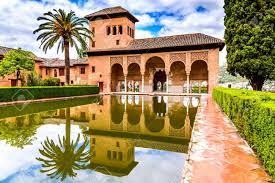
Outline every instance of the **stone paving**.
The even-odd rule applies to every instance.
[[[201,96],[201,105],[198,110],[196,120],[194,125],[187,158],[185,165],[185,171],[182,179],[182,183],[190,182],[193,183],[250,183],[271,182],[271,179],[262,167],[261,163],[257,158],[254,153],[245,140],[241,138],[233,124],[219,108],[210,96]]]

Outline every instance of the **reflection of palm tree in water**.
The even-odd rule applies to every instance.
[[[43,158],[40,157],[36,159],[42,162],[42,167],[41,172],[45,173],[52,178],[64,180],[67,176],[74,177],[78,174],[74,171],[87,168],[88,164],[90,160],[89,150],[85,151],[85,150],[89,144],[88,138],[84,137],[84,142],[81,146],[79,143],[80,139],[80,133],[75,142],[71,141],[70,132],[70,108],[66,108],[66,137],[60,138],[62,137],[58,136],[59,142],[58,144],[48,138],[42,144],[43,148],[39,150]]]

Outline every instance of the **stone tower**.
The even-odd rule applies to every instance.
[[[89,25],[90,29],[94,34],[93,41],[90,41],[90,50],[105,49],[112,49],[123,48],[127,47],[130,42],[135,38],[135,23],[138,22],[138,19],[134,17],[130,12],[119,6],[118,7],[108,8],[98,11],[89,15],[85,16],[89,21]]]

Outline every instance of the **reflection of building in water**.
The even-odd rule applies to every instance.
[[[93,169],[97,171],[99,171],[105,174],[109,174],[115,176],[123,176],[128,175],[131,171],[138,163],[135,161],[134,144],[129,141],[129,140],[121,138],[111,137],[106,136],[102,135],[91,135],[90,141],[91,143],[91,156],[92,154],[91,163],[91,169]]]
[[[103,106],[104,110],[103,115],[99,116],[94,122],[90,120],[89,125],[91,129],[98,130],[102,130],[122,132],[134,134],[139,134],[155,136],[168,137],[175,137],[180,138],[189,139],[192,128],[193,123],[198,103],[196,106],[192,106],[191,100],[186,108],[183,104],[184,102],[184,97],[166,97],[160,96],[156,97],[142,96],[125,96],[121,96],[111,97],[106,97],[104,101],[109,103]],[[97,106],[98,105],[94,105],[94,111]]]

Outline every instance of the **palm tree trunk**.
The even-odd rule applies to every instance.
[[[70,85],[70,65],[69,50],[69,43],[66,39],[64,42],[64,48],[65,52],[64,50],[65,56],[65,65],[66,81],[66,85]]]

